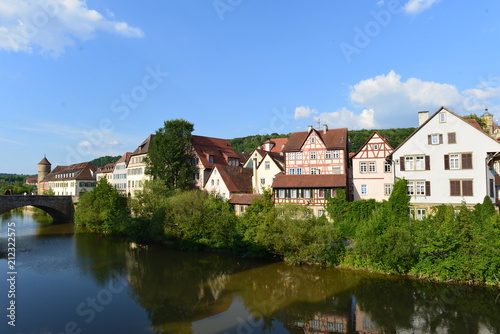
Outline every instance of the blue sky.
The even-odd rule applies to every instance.
[[[216,0],[154,0],[132,1],[104,0],[0,0],[0,142],[1,146],[0,173],[36,173],[36,166],[46,153],[53,166],[88,161],[101,155],[118,155],[135,149],[150,133],[154,133],[168,119],[183,118],[195,124],[195,134],[224,138],[270,133],[285,133],[304,130],[307,126],[327,123],[331,128],[346,127],[350,129],[407,127],[416,126],[418,110],[436,111],[442,104],[462,116],[472,113],[482,115],[486,106],[500,120],[500,2],[492,0],[468,1],[434,0],[335,0],[300,1]]]

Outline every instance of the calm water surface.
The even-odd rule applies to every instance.
[[[46,218],[37,218],[25,212],[24,214],[6,214],[0,217],[0,325],[0,333],[295,333],[500,333],[500,289],[439,284],[357,272],[311,267],[293,267],[267,261],[259,261],[221,254],[182,252],[157,245],[143,246],[110,237],[87,234],[73,234],[73,224],[52,225]],[[16,327],[8,326],[8,293],[7,240],[8,224],[14,222],[16,231],[16,280],[15,285]]]

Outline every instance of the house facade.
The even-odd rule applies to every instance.
[[[142,191],[145,181],[150,179],[150,176],[145,173],[146,168],[146,164],[145,159],[147,155],[150,145],[155,135],[151,134],[138,146],[136,150],[129,155],[128,160],[125,171],[120,172],[120,169],[117,173],[125,174],[125,180],[121,180],[117,179],[117,183],[126,183],[126,195],[134,197],[137,191]]]
[[[128,187],[129,175],[132,169],[128,169],[128,165],[132,154],[131,152],[126,152],[115,164],[111,179],[111,184],[122,194],[128,194]]]
[[[107,181],[111,183],[111,179],[112,180],[115,163],[114,161],[113,163],[105,164],[107,165],[97,168],[96,173],[96,181],[99,182],[99,180],[103,178],[107,180]]]
[[[284,160],[284,155],[276,153],[266,152],[258,164],[256,158],[252,165],[253,172],[252,177],[252,182],[253,192],[259,194],[263,194],[265,189],[271,189],[275,178],[277,174],[283,173],[285,167]]]
[[[392,163],[385,160],[393,151],[393,149],[386,139],[382,137],[376,130],[357,152],[351,157],[352,167],[352,179],[353,183],[352,192],[352,197],[354,200],[365,199],[373,199],[380,201],[388,198],[392,192],[393,180],[393,176]]]
[[[243,168],[239,166],[232,166],[217,164],[212,169],[211,173],[204,188],[207,192],[211,193],[225,200],[229,199],[233,194],[240,193],[252,194],[252,189],[251,181],[252,177],[252,169],[247,168]]]
[[[349,164],[348,157],[348,134],[346,128],[336,129],[330,129],[324,124],[322,131],[309,127],[308,131],[292,133],[283,150],[285,157],[285,169],[283,173],[276,175],[272,185],[276,204],[294,203],[309,206],[317,216],[323,215],[326,202],[328,197],[334,196],[337,188],[343,188],[348,194],[348,168]]]
[[[39,193],[42,194],[46,192],[50,189],[54,190],[55,195],[74,196],[79,196],[87,191],[91,191],[96,185],[96,179],[95,172],[97,169],[94,165],[88,162],[69,165],[71,166],[58,166],[45,176],[43,180],[39,184]]]
[[[204,189],[207,183],[209,177],[215,165],[221,165],[237,167],[240,166],[240,155],[236,153],[228,140],[224,139],[192,135],[193,165],[197,166],[198,171],[194,176],[194,186],[200,189]]]
[[[405,178],[408,182],[408,190],[414,210],[413,214],[418,218],[423,217],[432,206],[443,204],[459,205],[463,203],[472,206],[483,201],[484,197],[489,196],[495,203],[495,171],[493,167],[493,162],[500,151],[500,143],[492,137],[485,133],[476,121],[462,118],[445,107],[442,107],[429,117],[427,112],[419,112],[419,128],[394,150],[391,157],[393,164],[395,178]]]

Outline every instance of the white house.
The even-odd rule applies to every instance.
[[[408,179],[408,191],[417,218],[421,218],[430,207],[441,204],[459,205],[463,203],[470,206],[483,201],[485,196],[490,196],[495,203],[495,173],[492,162],[500,151],[500,143],[483,131],[476,121],[462,118],[445,107],[442,107],[429,117],[427,112],[419,112],[419,128],[394,150],[391,158],[394,163],[394,177]]]
[[[127,189],[128,173],[131,171],[127,169],[130,159],[132,152],[126,152],[115,164],[112,176],[110,182],[119,192],[123,194],[127,194]]]
[[[282,173],[285,168],[284,160],[284,156],[276,153],[267,152],[258,164],[256,159],[252,164],[253,169],[252,182],[253,191],[258,194],[262,194],[265,189],[271,189],[274,180],[277,174]]]
[[[380,201],[388,198],[392,191],[393,179],[392,164],[385,159],[392,153],[393,149],[389,143],[379,133],[375,131],[362,146],[352,157],[353,200],[366,199],[373,199]]]
[[[233,193],[252,193],[251,178],[252,180],[252,169],[239,167],[240,166],[231,166],[219,164],[215,164],[212,169],[204,188],[207,192],[213,193],[223,199],[229,199]]]
[[[89,162],[70,165],[71,166],[58,166],[47,175],[43,179],[39,184],[39,188],[42,189],[39,193],[43,193],[51,188],[55,195],[76,196],[81,196],[84,192],[92,191],[96,184],[95,172],[97,168]]]
[[[147,156],[148,151],[151,143],[155,135],[151,134],[146,138],[130,156],[125,172],[126,176],[125,182],[126,184],[126,193],[131,196],[135,196],[135,192],[142,190],[145,181],[150,179],[149,175],[145,174],[146,164],[144,160]]]

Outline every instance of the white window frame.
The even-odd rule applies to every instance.
[[[452,169],[456,170],[457,169],[461,169],[460,166],[461,155],[459,154],[449,154],[449,168]]]
[[[364,184],[362,184],[360,188],[361,188],[361,195],[367,195],[368,193],[368,185]]]
[[[427,209],[421,208],[417,208],[415,211],[416,216],[415,216],[417,220],[421,220],[425,218],[426,210]]]
[[[375,173],[376,171],[376,162],[369,162],[369,172],[371,173]]]
[[[303,198],[311,198],[311,189],[307,188],[305,189],[303,189]]]
[[[265,178],[260,178],[260,184],[262,185],[266,184]]]
[[[385,161],[384,164],[384,172],[388,173],[392,172],[392,164],[389,162]]]
[[[295,152],[292,152],[288,153],[288,159],[291,160],[295,160]]]
[[[392,194],[393,186],[393,185],[389,183],[390,184],[384,184],[384,195],[389,196]]]
[[[294,189],[290,189],[290,198],[298,198],[298,193],[297,189],[293,188]]]
[[[302,152],[296,152],[296,160],[302,160]]]
[[[310,170],[310,174],[313,175],[320,174],[316,171],[318,171],[317,168],[318,167],[311,167]]]
[[[289,175],[295,175],[295,173],[296,169],[294,168],[289,168]]]
[[[332,151],[328,150],[327,150],[325,154],[325,159],[331,159],[332,157]]]
[[[316,151],[310,151],[310,158],[311,160],[315,160],[317,157]]]
[[[284,198],[286,197],[286,193],[285,189],[278,189],[278,198]]]
[[[439,134],[431,134],[431,143],[432,145],[436,145],[439,144]]]
[[[360,166],[359,164],[360,169],[360,173],[366,173],[367,171],[367,163],[365,162],[360,162]]]
[[[265,170],[270,170],[270,161],[265,161]]]
[[[439,115],[439,122],[442,123],[446,122],[446,114],[445,112],[441,112]]]
[[[296,170],[296,174],[298,175],[302,175],[302,168],[300,167],[299,166]]]
[[[415,181],[415,192],[416,196],[425,196],[426,193],[425,188],[425,181]]]

